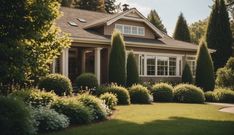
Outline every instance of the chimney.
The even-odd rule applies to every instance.
[[[125,11],[129,10],[129,6],[130,5],[126,4],[121,5],[123,6],[123,11]]]

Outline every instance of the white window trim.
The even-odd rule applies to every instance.
[[[117,29],[117,25],[118,26],[122,27],[122,34],[128,35],[141,36],[145,36],[145,27],[137,26],[130,25],[120,24],[115,24],[115,29]],[[124,31],[124,27],[126,26],[131,28],[131,32],[129,33],[125,33]],[[132,33],[132,27],[137,27],[137,34]],[[139,28],[143,28],[143,34],[139,34]]]
[[[159,53],[142,52],[134,52],[134,54],[138,54],[138,61],[140,57],[140,56],[144,56],[144,75],[140,75],[140,70],[139,72],[139,76],[142,77],[176,77],[174,78],[180,77],[183,75],[181,74],[183,69],[182,68],[183,63],[182,60],[182,56],[183,56],[185,55],[175,54]],[[168,61],[168,74],[166,75],[157,75],[157,58],[161,56],[162,57],[168,57],[168,58],[172,57],[176,58],[176,75],[169,75],[169,58]],[[153,56],[157,57],[155,59],[156,64],[155,67],[155,75],[147,75],[147,56]],[[140,63],[138,62],[139,70],[140,68]],[[181,70],[179,67],[181,66]],[[181,61],[181,63],[178,62]],[[181,65],[179,65],[180,63]]]

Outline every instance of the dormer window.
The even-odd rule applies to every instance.
[[[134,35],[141,36],[145,36],[145,28],[144,27],[136,26],[128,25],[120,24],[116,24],[115,27],[115,29],[119,30],[120,32],[126,35]]]

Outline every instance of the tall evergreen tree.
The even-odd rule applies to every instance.
[[[132,86],[133,84],[137,84],[139,81],[139,75],[137,65],[137,63],[134,55],[133,52],[131,52],[128,54],[127,63],[127,86]]]
[[[105,1],[103,0],[76,0],[74,3],[74,5],[76,8],[88,10],[93,11],[105,12]]]
[[[206,41],[209,48],[214,49],[217,51],[213,53],[212,54],[212,58],[214,62],[214,65],[215,71],[219,68],[224,66],[227,61],[230,57],[232,53],[232,34],[231,32],[229,18],[225,3],[224,4],[224,0],[216,0],[214,5],[213,5],[211,14],[210,16],[208,25],[206,33]]]
[[[175,28],[174,35],[173,34],[174,39],[183,41],[187,42],[191,42],[190,34],[187,23],[182,13],[181,13],[179,17]]]
[[[215,84],[214,69],[212,60],[210,55],[208,51],[208,49],[204,42],[201,42],[200,46],[199,44],[199,49],[197,53],[196,64],[197,64],[196,69],[196,77],[195,82],[197,86],[202,88],[205,91],[213,91],[214,89]]]
[[[184,69],[183,68],[182,79],[182,83],[187,83],[192,84],[193,83],[193,79],[192,72],[188,64],[186,62]]]
[[[118,6],[115,4],[116,0],[105,0],[105,11],[110,14],[116,13],[115,12],[115,11]]]
[[[167,33],[167,31],[160,18],[157,12],[155,11],[157,10],[151,10],[147,18],[148,18],[148,19],[155,27],[164,32]]]
[[[126,81],[126,60],[125,43],[122,34],[118,31],[114,31],[112,35],[111,48],[110,56],[109,61],[109,82],[112,83],[116,83],[120,85],[125,85]]]

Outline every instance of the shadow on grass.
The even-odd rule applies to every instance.
[[[133,123],[125,121],[117,120],[116,119],[96,124],[78,127],[73,127],[62,131],[56,132],[47,135],[234,135],[234,122],[232,121],[221,121],[205,120],[193,119],[181,117],[170,117],[170,119],[168,120],[157,120],[147,123],[141,124]]]

